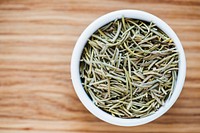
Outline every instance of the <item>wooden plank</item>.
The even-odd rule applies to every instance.
[[[200,1],[198,0],[140,0],[80,0],[33,0],[1,0],[0,3],[0,133],[23,133],[27,132],[34,133],[91,133],[95,132],[100,133],[106,133],[113,132],[118,133],[125,132],[130,133],[134,132],[141,133],[186,133],[191,132],[196,133],[200,131],[200,44]],[[187,61],[187,72],[186,81],[182,92],[179,98],[173,107],[164,115],[158,119],[148,124],[135,127],[122,127],[111,125],[100,120],[93,116],[82,104],[75,93],[70,78],[70,63],[72,51],[77,39],[81,33],[90,23],[103,14],[119,9],[135,9],[147,11],[159,17],[168,23],[175,31],[179,37],[184,47]]]

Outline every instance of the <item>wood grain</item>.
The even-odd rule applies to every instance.
[[[194,0],[133,0],[75,0],[1,0],[0,3],[0,133],[24,133],[28,132],[33,133],[86,133],[101,132],[130,133],[134,132],[141,133],[189,133],[200,132],[200,51],[200,0]],[[175,104],[165,115],[150,123],[142,126],[132,127],[120,127],[108,124],[98,119],[88,112],[79,100],[73,88],[70,78],[70,60],[73,48],[77,39],[83,30],[94,20],[100,16],[111,11],[120,9],[137,9],[146,11],[156,15],[168,23],[175,31],[180,38],[186,53],[187,63],[187,75],[185,84],[182,92],[179,98]]]

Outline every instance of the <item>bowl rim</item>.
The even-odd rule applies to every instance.
[[[117,125],[120,126],[135,126],[145,124],[154,120],[158,118],[168,111],[176,101],[180,94],[182,90],[185,81],[186,73],[186,63],[185,54],[181,43],[175,32],[173,31],[171,27],[162,20],[154,15],[151,14],[144,11],[138,10],[118,10],[106,14],[98,18],[89,25],[82,33],[78,39],[76,43],[72,54],[71,61],[71,77],[72,83],[76,93],[78,96],[83,105],[95,116],[100,119],[111,124]],[[127,119],[116,117],[113,116],[105,112],[96,106],[91,100],[85,91],[81,83],[80,76],[79,66],[81,54],[84,47],[86,43],[88,38],[99,28],[113,20],[117,19],[118,18],[122,18],[122,16],[129,18],[132,18],[150,22],[151,21],[154,23],[162,30],[171,38],[172,38],[174,42],[179,53],[179,66],[178,75],[174,91],[171,96],[160,109],[153,114],[149,116],[142,118],[137,118]]]

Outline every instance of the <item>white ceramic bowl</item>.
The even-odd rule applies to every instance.
[[[170,109],[175,102],[179,96],[183,87],[185,79],[186,73],[186,63],[184,51],[180,41],[174,31],[163,21],[157,17],[149,13],[143,11],[133,10],[118,10],[120,11],[115,11],[102,16],[97,19],[88,26],[83,32],[79,38],[74,48],[74,49],[71,60],[71,77],[74,88],[79,98],[85,107],[94,115],[100,119],[104,121],[115,125],[124,126],[135,126],[144,124],[152,121],[156,119],[162,115]],[[99,28],[108,23],[118,18],[120,18],[123,16],[128,18],[132,18],[150,22],[151,21],[154,23],[162,30],[171,38],[172,38],[179,52],[179,69],[178,73],[177,82],[175,86],[174,91],[172,95],[160,109],[153,114],[144,118],[137,118],[127,119],[115,117],[105,112],[93,104],[93,103],[85,91],[81,83],[79,67],[80,59],[83,49],[86,43],[88,38]]]

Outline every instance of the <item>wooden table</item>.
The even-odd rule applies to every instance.
[[[159,133],[163,132],[178,133],[189,133],[200,132],[200,36],[200,0],[165,0],[161,1],[157,0],[152,1],[144,0],[108,0],[13,0],[1,0],[0,3],[0,133],[24,133],[28,132],[33,133],[91,133],[95,132],[104,133],[112,132],[119,133],[130,133],[134,132],[141,133]],[[175,31],[180,38],[186,53],[187,63],[187,75],[185,84],[182,92],[179,98],[175,104],[165,115],[154,121],[145,125],[134,127],[122,127],[111,125],[100,120],[93,116],[82,104],[76,95],[70,79],[70,60],[73,48],[77,39],[81,33],[93,20],[106,13],[121,9],[137,9],[146,11],[156,15],[168,23]]]

